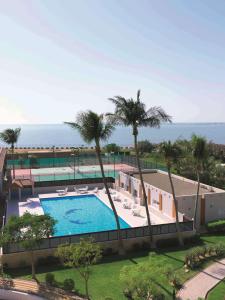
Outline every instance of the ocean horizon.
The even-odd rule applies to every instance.
[[[77,131],[74,130],[65,124],[0,124],[0,132],[7,128],[12,128],[21,127],[21,134],[18,142],[16,146],[19,147],[49,147],[54,146],[58,147],[85,146],[87,145],[82,139]],[[204,136],[209,141],[220,144],[225,144],[225,122],[220,122],[188,123],[178,122],[180,123],[164,124],[158,129],[156,128],[140,128],[138,139],[141,140],[148,140],[153,143],[158,143],[167,140],[174,141],[178,139],[190,139],[193,134]],[[117,127],[110,138],[107,143],[115,143],[121,146],[129,146],[133,144],[133,140],[131,128],[121,127]],[[6,144],[0,142],[1,147]]]

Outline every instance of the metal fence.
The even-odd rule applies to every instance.
[[[147,161],[144,159],[140,159],[141,168],[144,169],[156,169],[164,171],[168,171],[167,170],[166,166],[161,164],[157,162],[151,162]],[[121,162],[125,164],[127,164],[136,168],[137,166],[137,160],[135,156],[131,155],[127,156],[125,156],[121,157]]]
[[[72,235],[55,237],[48,238],[41,240],[39,246],[32,250],[41,250],[46,249],[57,248],[59,245],[64,244],[79,243],[81,238],[86,238],[91,237],[96,242],[107,242],[114,241],[118,239],[118,230],[109,230],[111,231],[106,231],[89,233]],[[150,235],[148,225],[143,227],[138,227],[122,229],[122,238],[125,240],[136,238],[146,237]],[[152,235],[158,235],[176,233],[176,227],[175,223],[170,223],[168,224],[152,225]],[[27,251],[18,243],[12,244],[3,247],[3,254],[15,253]],[[189,221],[187,222],[180,222],[180,228],[182,232],[187,232],[193,231],[193,221]]]
[[[82,154],[77,156],[59,157],[36,158],[36,157],[17,159],[14,160],[14,165],[16,169],[23,169],[42,168],[65,167],[74,167],[88,165],[98,165],[99,163],[97,158],[95,154],[89,155],[91,154]],[[103,164],[127,164],[136,168],[137,166],[137,161],[135,156],[131,155],[102,155]],[[141,158],[140,162],[143,169],[158,169],[166,171],[166,167],[163,165],[156,162],[149,162]],[[9,158],[7,161],[7,169],[12,169],[13,165],[13,161]]]

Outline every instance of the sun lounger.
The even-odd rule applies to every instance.
[[[75,187],[74,186],[74,191],[77,193],[79,193],[79,190]]]
[[[98,187],[96,187],[93,189],[93,193],[98,193]]]
[[[112,196],[112,200],[116,202],[121,202],[121,198],[118,196]]]
[[[123,204],[123,208],[126,209],[131,209],[132,205],[132,203],[130,202],[124,202]]]
[[[68,191],[68,187],[64,188],[66,189],[58,190],[55,191],[59,194],[57,195],[61,196],[66,195]]]
[[[88,190],[88,186],[84,187],[86,188],[79,188],[78,191],[82,193],[83,192],[87,192]]]
[[[137,209],[132,209],[132,213],[134,217],[135,216],[141,217],[141,208],[135,208]]]

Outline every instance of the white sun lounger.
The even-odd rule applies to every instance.
[[[57,195],[61,196],[66,195],[68,192],[68,187],[64,188],[66,189],[58,190],[55,191],[59,194]]]
[[[93,193],[98,193],[98,187],[96,187],[93,189]]]
[[[79,193],[79,189],[78,191],[77,187],[74,187],[74,191],[77,193]]]
[[[123,208],[126,209],[131,209],[132,205],[132,203],[130,202],[124,202],[123,204]]]
[[[84,187],[86,188],[79,188],[78,191],[81,192],[87,192],[88,190],[88,186]]]
[[[116,202],[121,202],[121,198],[118,196],[112,196],[112,200]]]
[[[141,217],[141,208],[135,208],[137,209],[132,209],[132,213],[134,217],[135,216]]]

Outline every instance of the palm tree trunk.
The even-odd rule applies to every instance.
[[[197,183],[198,181],[197,190],[196,199],[195,203],[194,216],[194,227],[196,230],[197,232],[196,226],[197,228],[197,223],[196,225],[197,220],[197,216],[198,204],[199,199],[200,183],[200,178],[199,171],[197,171]]]
[[[176,227],[178,239],[180,246],[183,246],[184,245],[180,229],[180,227],[178,213],[178,206],[176,197],[175,192],[175,191],[172,179],[170,167],[168,165],[168,174],[171,186],[173,198],[175,210],[176,218]]]
[[[137,134],[134,134],[134,144],[136,157],[138,169],[139,174],[142,188],[143,195],[147,218],[149,230],[150,235],[150,239],[151,243],[153,239],[152,233],[152,229],[150,216],[149,212],[148,205],[147,197],[145,189],[143,177],[140,163],[138,147],[137,140]]]
[[[14,144],[11,145],[12,156],[13,170],[13,179],[15,179],[15,170],[14,157]]]
[[[100,146],[98,141],[96,141],[96,152],[98,159],[101,171],[103,182],[105,188],[110,204],[113,211],[116,222],[118,234],[119,252],[122,256],[125,253],[124,248],[121,231],[119,220],[119,218],[113,202],[108,186],[105,176],[102,159],[101,156],[101,151]]]

